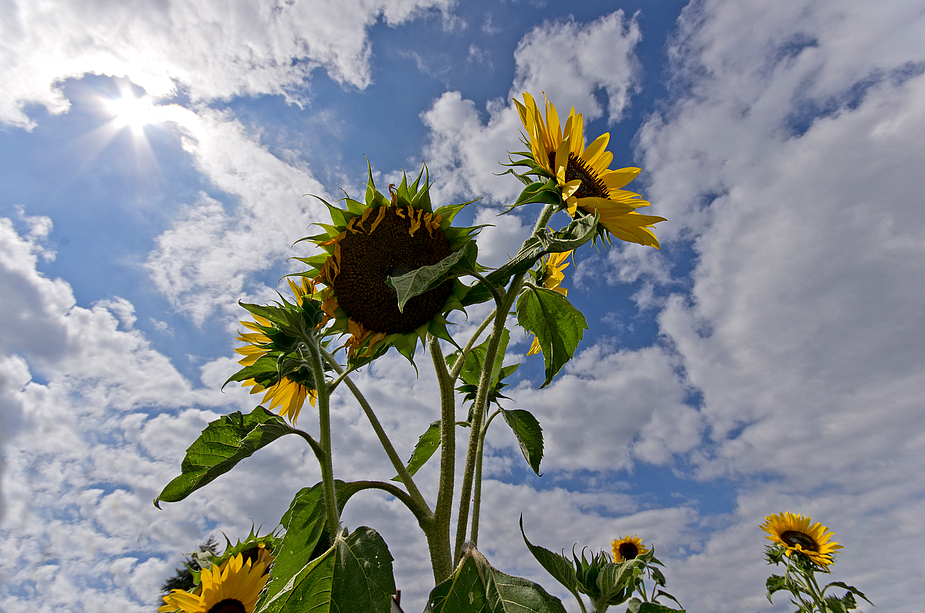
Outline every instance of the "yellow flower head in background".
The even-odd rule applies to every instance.
[[[547,256],[540,271],[540,282],[544,288],[560,293],[564,296],[568,295],[566,289],[559,286],[564,279],[564,270],[571,263],[566,260],[571,255],[572,251],[553,253]],[[540,353],[542,349],[538,339],[534,337],[531,347],[527,354],[528,356]]]
[[[630,537],[628,534],[625,538],[616,539],[612,541],[612,551],[614,562],[619,563],[636,558],[638,556],[647,553],[648,549],[644,546],[640,538],[636,535]]]
[[[530,148],[533,159],[537,167],[556,180],[569,213],[574,217],[579,209],[590,214],[598,212],[600,216],[599,223],[612,235],[621,240],[659,248],[659,243],[651,227],[666,218],[636,213],[636,209],[650,205],[639,194],[622,189],[638,175],[640,168],[608,169],[614,155],[606,149],[610,138],[609,132],[603,134],[586,147],[583,132],[583,117],[572,108],[563,126],[554,105],[546,100],[545,119],[530,93],[523,93],[524,102],[514,101],[526,132],[526,143]]]
[[[815,564],[823,569],[834,562],[833,557],[836,550],[843,548],[838,543],[830,540],[833,535],[827,527],[818,522],[811,525],[811,519],[802,515],[795,515],[788,512],[767,516],[761,528],[770,535],[765,538],[785,547],[788,556],[795,552],[805,555]]]
[[[270,337],[274,328],[274,323],[259,315],[253,314],[254,321],[240,321],[242,325],[252,331],[239,334],[236,339],[246,344],[234,350],[244,356],[238,363],[245,367],[254,366],[261,359],[274,362],[272,367],[258,378],[250,378],[242,381],[242,386],[251,387],[251,394],[266,392],[260,404],[269,403],[268,408],[272,410],[278,407],[280,414],[295,424],[306,399],[314,406],[316,397],[314,383],[310,370],[306,365],[289,370],[284,374],[279,374],[275,359],[278,354]],[[302,277],[298,283],[290,279],[289,285],[298,305],[314,295],[314,287],[309,279]]]
[[[186,613],[253,613],[260,593],[269,579],[269,575],[264,573],[264,562],[252,564],[250,560],[245,561],[240,553],[220,565],[215,565],[202,571],[200,589],[198,595],[180,590],[174,590],[164,597],[165,604],[157,610],[161,613],[169,613],[175,611]]]

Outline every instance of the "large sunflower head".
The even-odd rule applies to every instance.
[[[174,590],[164,597],[165,604],[157,610],[161,613],[168,613],[178,611],[185,613],[253,613],[261,591],[269,580],[269,575],[264,573],[265,566],[263,562],[252,563],[249,559],[245,561],[241,553],[219,565],[215,565],[202,571],[200,585],[196,593]]]
[[[533,173],[555,179],[568,212],[574,217],[583,214],[600,213],[599,224],[611,235],[621,240],[659,248],[659,243],[651,227],[666,218],[637,213],[636,209],[650,205],[639,194],[622,189],[638,175],[640,168],[609,169],[614,155],[606,149],[610,138],[609,132],[603,134],[586,147],[583,132],[583,117],[572,108],[563,125],[553,104],[545,100],[545,118],[530,93],[523,93],[523,102],[513,100],[525,129],[525,144],[530,148],[528,164]]]
[[[469,227],[453,227],[451,223],[456,214],[468,203],[432,208],[428,181],[423,170],[410,185],[405,176],[397,189],[391,184],[389,199],[377,190],[370,173],[364,203],[346,197],[346,208],[340,209],[325,202],[331,214],[332,224],[318,224],[325,232],[307,238],[323,249],[323,255],[298,259],[309,266],[305,274],[322,288],[319,292],[325,314],[335,321],[329,330],[349,335],[347,345],[351,360],[368,360],[380,355],[390,346],[395,346],[407,359],[412,359],[419,338],[423,341],[427,333],[449,340],[446,315],[453,309],[463,309],[459,299],[465,295],[466,287],[456,279],[450,279],[409,300],[403,309],[399,309],[396,291],[389,285],[388,280],[440,262],[466,246],[477,229]]]
[[[643,544],[640,538],[636,534],[631,537],[628,535],[625,537],[612,540],[612,553],[615,564],[634,559],[638,556],[646,553],[649,551]]]
[[[767,516],[760,528],[769,534],[766,538],[776,545],[783,547],[787,557],[794,553],[805,556],[814,564],[820,568],[825,569],[834,562],[834,553],[843,546],[830,540],[834,534],[819,522],[811,524],[811,518],[801,515],[797,515],[787,512],[774,515]]]
[[[270,411],[278,407],[281,414],[295,424],[306,398],[314,405],[316,394],[313,373],[305,360],[301,360],[297,350],[297,338],[293,333],[293,326],[311,327],[320,324],[318,302],[311,299],[315,292],[314,287],[309,279],[303,277],[297,282],[289,279],[289,285],[297,303],[291,304],[284,300],[279,307],[258,307],[254,305],[244,305],[250,310],[255,321],[240,321],[250,332],[240,333],[237,339],[245,344],[234,350],[243,356],[238,362],[243,368],[227,381],[241,381],[242,386],[251,387],[251,393],[265,393],[260,404],[267,404]]]
[[[564,269],[571,264],[567,260],[573,251],[565,251],[567,252],[552,253],[545,257],[541,262],[535,273],[535,275],[538,285],[566,296],[568,290],[560,286],[564,278]],[[534,337],[531,347],[526,355],[532,355],[540,353],[542,349],[538,339]]]

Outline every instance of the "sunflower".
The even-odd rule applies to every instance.
[[[335,321],[330,330],[349,335],[346,345],[352,360],[368,360],[380,355],[390,346],[394,346],[409,359],[413,358],[418,339],[424,340],[427,333],[451,341],[446,325],[446,315],[453,309],[462,309],[461,299],[467,288],[455,278],[448,279],[409,300],[400,310],[396,292],[388,282],[389,277],[398,277],[423,267],[434,265],[464,248],[478,228],[458,228],[451,225],[454,216],[468,203],[432,208],[429,193],[429,184],[423,170],[409,186],[405,176],[397,189],[390,185],[390,199],[376,189],[370,172],[364,203],[346,198],[346,209],[339,209],[325,202],[331,214],[332,224],[318,224],[325,232],[301,240],[311,240],[325,252],[318,256],[298,259],[310,267],[304,274],[324,288],[318,292],[326,317]]]
[[[640,538],[636,535],[630,537],[628,534],[625,538],[616,539],[612,541],[612,551],[614,562],[619,563],[633,559],[640,555],[647,553],[648,549],[643,544]]]
[[[234,350],[244,356],[238,363],[244,367],[238,374],[248,372],[254,376],[242,379],[242,386],[251,388],[251,394],[266,392],[260,404],[269,403],[269,410],[279,407],[281,416],[288,417],[294,425],[307,397],[314,407],[316,396],[313,376],[309,367],[294,358],[279,360],[281,353],[276,342],[280,332],[273,322],[262,316],[253,313],[254,321],[240,321],[242,325],[252,331],[239,334],[236,339],[246,344]],[[288,281],[298,306],[302,306],[304,299],[313,297],[314,287],[307,278],[302,277],[300,282]],[[239,380],[236,375],[229,380]]]
[[[270,576],[264,573],[264,562],[258,562],[252,565],[250,560],[244,561],[243,556],[239,554],[220,565],[215,565],[201,572],[201,584],[198,595],[180,590],[174,590],[164,597],[165,604],[157,610],[161,613],[180,611],[184,613],[253,613],[259,595]]]
[[[635,209],[650,205],[639,194],[622,189],[638,175],[640,168],[608,169],[614,155],[606,149],[610,136],[608,132],[603,134],[586,147],[583,134],[583,117],[572,108],[564,126],[560,126],[559,116],[554,105],[546,101],[545,120],[530,93],[523,93],[524,103],[514,100],[526,133],[525,143],[529,146],[535,171],[555,179],[570,214],[576,218],[578,209],[591,214],[598,212],[600,216],[599,223],[612,235],[621,240],[659,248],[659,242],[651,229],[658,221],[666,221],[663,217],[638,214]]]
[[[570,263],[566,261],[572,251],[549,254],[540,269],[538,276],[538,282],[545,288],[560,293],[565,297],[567,294],[567,289],[560,287],[561,282],[565,279],[563,271]],[[541,352],[541,346],[538,339],[534,337],[531,347],[526,355],[533,355]]]
[[[828,531],[827,527],[818,522],[811,525],[811,519],[802,515],[795,515],[788,512],[767,516],[761,528],[770,535],[765,538],[784,547],[788,556],[794,552],[805,555],[815,564],[823,569],[833,563],[833,554],[843,547],[836,542],[829,542],[834,533]]]

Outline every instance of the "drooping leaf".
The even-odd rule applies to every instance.
[[[574,566],[568,558],[537,545],[533,545],[526,537],[523,526],[523,518],[521,514],[520,523],[520,528],[525,543],[534,557],[550,575],[566,588],[581,603],[581,599],[578,593],[578,579]]]
[[[433,265],[423,266],[400,276],[389,276],[385,282],[396,291],[399,311],[403,312],[404,307],[410,299],[426,292],[449,279],[471,273],[476,271],[477,247],[475,241],[470,241],[462,248]]]
[[[539,468],[544,449],[542,429],[537,419],[528,411],[521,409],[509,410],[501,409],[504,420],[510,426],[516,437],[525,458],[533,471],[539,476]]]
[[[427,430],[419,439],[406,466],[409,473],[413,476],[433,455],[439,447],[440,443],[440,420],[432,422]],[[396,476],[391,479],[394,481],[402,481]]]
[[[527,288],[518,299],[516,309],[519,325],[535,335],[540,344],[544,358],[546,379],[541,387],[548,385],[565,364],[572,358],[577,347],[583,336],[583,331],[589,327],[582,313],[569,302],[567,298],[560,293],[542,288]]]
[[[684,609],[674,609],[657,603],[641,602],[638,609],[633,613],[686,613]]]
[[[282,418],[259,406],[246,416],[239,412],[234,412],[210,423],[188,449],[181,465],[181,474],[170,481],[153,502],[159,508],[160,501],[173,502],[181,500],[230,470],[239,462],[282,436],[299,432],[287,424]]]
[[[553,232],[546,228],[541,229],[533,236],[524,242],[519,252],[508,262],[484,277],[487,281],[497,287],[505,287],[514,275],[528,271],[543,256],[549,253],[558,253],[573,250],[590,241],[596,234],[599,216],[596,212],[595,215],[587,215],[571,222],[566,228]],[[461,302],[465,306],[481,303],[492,298],[490,290],[481,281],[471,287]]]
[[[336,536],[330,548],[309,561],[276,591],[267,594],[257,613],[301,613],[307,611],[323,613],[388,613],[391,609],[391,598],[395,591],[392,563],[393,559],[384,541],[372,528],[361,527],[348,536],[343,533]]]
[[[467,544],[463,557],[452,576],[432,590],[424,613],[565,613],[565,609],[559,599],[549,594],[539,585],[522,578],[508,575],[492,567],[481,553],[472,544]]]

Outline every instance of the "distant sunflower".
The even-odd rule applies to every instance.
[[[636,535],[630,537],[628,534],[625,538],[616,539],[612,541],[612,551],[614,562],[619,563],[636,558],[638,556],[647,553],[648,549],[644,546],[640,538]]]
[[[828,531],[827,527],[818,522],[811,525],[811,519],[802,515],[795,515],[788,512],[767,516],[761,528],[768,533],[767,539],[786,548],[786,553],[789,557],[793,552],[805,555],[815,564],[824,569],[834,561],[833,556],[836,550],[843,548],[836,541],[829,542],[834,533]]]
[[[666,218],[636,213],[636,209],[650,205],[639,194],[622,189],[638,175],[640,168],[608,169],[614,155],[606,149],[610,136],[608,132],[603,134],[586,147],[583,132],[583,116],[572,109],[562,128],[555,106],[546,100],[545,120],[530,93],[523,93],[524,102],[514,101],[526,131],[526,144],[530,147],[533,160],[537,168],[545,174],[556,179],[569,213],[575,218],[578,209],[593,214],[596,210],[600,215],[599,223],[612,235],[621,240],[659,248],[659,243],[651,227]]]
[[[243,556],[239,554],[220,565],[215,565],[202,571],[200,588],[198,594],[175,590],[164,597],[165,604],[157,610],[161,613],[179,611],[183,613],[253,613],[261,591],[269,580],[269,575],[264,574],[264,565],[261,561],[252,565],[250,560],[244,561]]]
[[[566,289],[559,286],[564,279],[564,275],[563,270],[571,264],[566,260],[573,251],[548,254],[539,271],[538,280],[544,288],[560,293],[564,296],[568,295]],[[542,349],[538,339],[534,337],[531,347],[526,355],[532,355],[540,353]]]
[[[461,228],[451,226],[452,220],[465,204],[444,206],[434,210],[431,204],[427,179],[421,184],[424,169],[410,186],[405,177],[397,189],[390,185],[390,199],[377,190],[370,174],[364,203],[347,198],[345,210],[327,204],[333,224],[316,224],[324,229],[325,233],[307,238],[326,251],[320,256],[299,259],[310,267],[305,273],[323,288],[319,292],[325,314],[335,321],[330,330],[350,335],[346,343],[352,359],[371,359],[393,346],[411,360],[419,338],[423,341],[427,333],[450,341],[446,316],[452,309],[463,309],[459,299],[467,292],[465,286],[456,279],[450,279],[409,300],[403,310],[399,310],[396,291],[387,283],[388,278],[400,276],[424,266],[434,265],[463,248],[477,229],[469,227]]]
[[[242,386],[251,388],[251,394],[266,392],[260,404],[269,403],[268,407],[271,411],[279,406],[280,414],[295,424],[306,399],[314,406],[316,398],[313,374],[308,366],[293,358],[278,360],[281,353],[271,337],[277,337],[278,331],[273,322],[259,315],[253,314],[254,321],[240,321],[242,325],[252,331],[240,334],[236,339],[246,344],[234,350],[244,356],[238,363],[245,367],[251,367],[259,364],[266,367],[254,370],[253,377],[242,380]],[[303,300],[312,296],[315,288],[307,278],[302,277],[299,283],[289,280],[289,285],[296,299],[297,305],[301,305]]]

